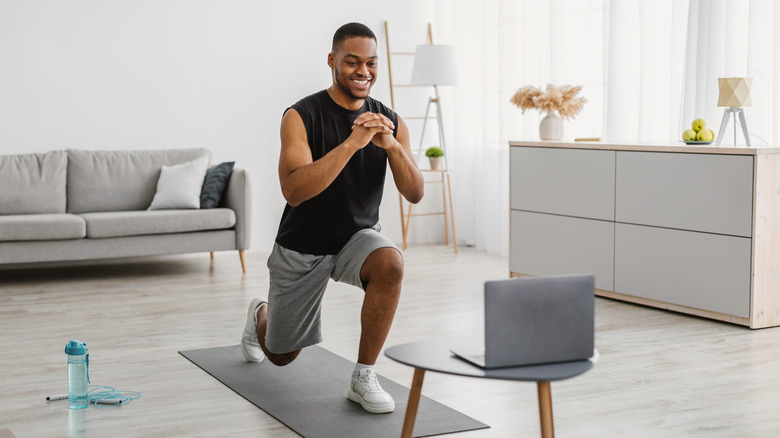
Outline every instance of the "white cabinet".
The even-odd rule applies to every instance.
[[[616,171],[616,221],[620,222],[751,237],[753,193],[753,157],[748,155],[728,155],[618,151]]]
[[[511,142],[510,275],[594,274],[599,295],[746,325],[755,328],[780,325],[780,227],[780,149],[721,148],[709,147],[545,143],[539,142]]]
[[[633,296],[745,318],[749,318],[750,306],[750,239],[716,234],[693,232],[662,228],[622,224],[618,223],[615,230],[615,279],[613,291]]]
[[[511,208],[515,209],[597,219],[614,220],[615,151],[602,151],[540,148],[529,147],[527,148],[512,148],[510,152],[511,166]]]
[[[613,290],[614,238],[614,222],[584,219],[564,216],[535,213],[512,210],[511,215],[511,248],[510,271],[531,273],[535,275],[594,274],[596,288],[608,290]]]
[[[538,275],[589,273],[594,274],[597,288],[611,290],[613,283],[613,264],[615,152],[527,147],[511,149],[510,154],[512,171],[510,175],[511,219],[510,270]]]

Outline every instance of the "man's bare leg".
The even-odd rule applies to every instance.
[[[400,295],[403,272],[403,260],[398,250],[391,248],[379,248],[370,254],[361,268],[360,276],[365,285],[365,295],[361,313],[361,334],[357,364],[353,373],[347,398],[361,404],[365,410],[375,413],[386,413],[394,411],[395,403],[391,396],[381,388],[373,368],[391,327]]]
[[[358,362],[367,365],[375,364],[391,327],[400,296],[403,273],[403,258],[397,249],[388,247],[377,249],[370,254],[362,266],[360,274],[362,280],[366,282],[365,295],[361,313],[361,334],[358,357]]]

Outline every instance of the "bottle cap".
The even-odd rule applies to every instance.
[[[87,353],[86,343],[81,342],[76,340],[70,340],[68,344],[66,345],[65,349],[65,353],[69,355],[82,355]]]

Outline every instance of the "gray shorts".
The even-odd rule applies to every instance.
[[[266,346],[272,353],[283,354],[322,342],[320,313],[322,300],[329,279],[363,288],[360,271],[367,257],[376,249],[387,247],[397,248],[389,239],[380,233],[378,224],[374,229],[364,229],[354,234],[340,252],[334,255],[313,255],[300,253],[275,244],[267,263],[270,273],[270,285],[268,297],[268,324],[265,338]]]

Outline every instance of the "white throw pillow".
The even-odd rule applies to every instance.
[[[172,166],[162,166],[156,193],[148,210],[177,209],[200,209],[200,194],[209,163],[209,156],[205,155],[190,162]]]

